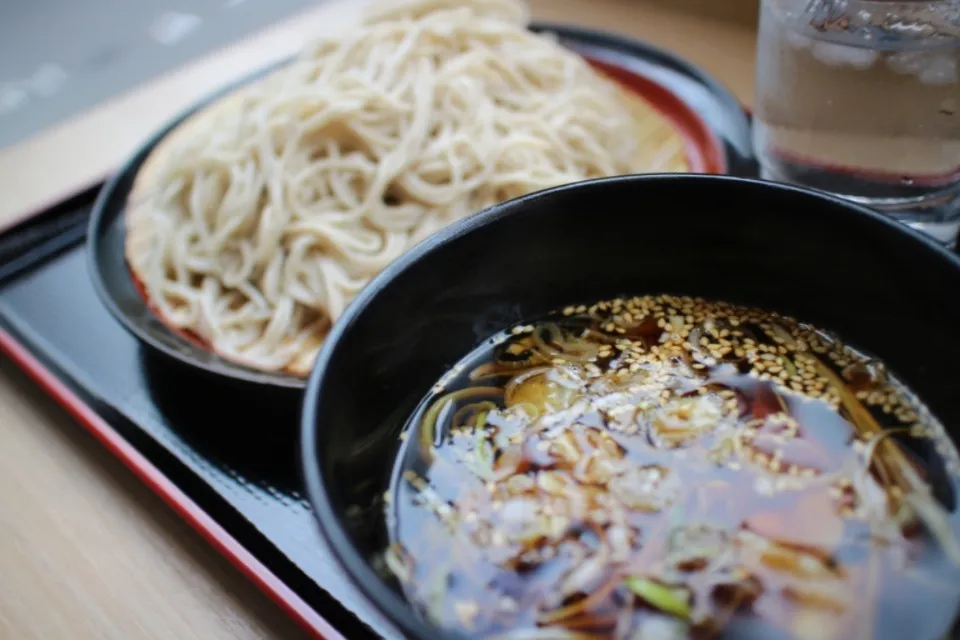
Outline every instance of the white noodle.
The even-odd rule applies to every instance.
[[[245,92],[237,108],[191,133],[186,143],[176,147],[145,202],[136,208],[130,223],[148,228],[152,246],[129,257],[152,302],[168,322],[202,337],[221,355],[263,369],[305,372],[330,325],[371,277],[411,246],[452,221],[499,202],[540,189],[590,178],[647,171],[685,171],[682,146],[670,126],[649,108],[641,114],[614,83],[595,72],[586,61],[548,37],[528,32],[526,7],[517,0],[397,0],[379,3],[356,29],[315,42],[291,64]]]

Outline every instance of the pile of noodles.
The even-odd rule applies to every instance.
[[[641,172],[686,170],[682,141],[666,120],[551,38],[528,31],[525,5],[513,0],[397,0],[376,4],[358,27],[313,43],[292,63],[187,122],[183,134],[154,153],[135,186],[128,217],[127,258],[154,308],[168,323],[203,340],[222,356],[260,369],[305,374],[332,322],[370,278],[405,250],[448,223],[496,203],[540,189],[596,177]]]

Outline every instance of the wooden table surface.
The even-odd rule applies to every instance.
[[[0,356],[0,640],[152,639],[289,638],[305,637],[295,624],[20,373],[12,363]],[[293,52],[308,34],[334,30],[356,18],[359,1],[329,0],[320,6],[115,99],[24,142],[0,151],[0,228],[103,177],[163,121],[218,86]],[[743,101],[750,102],[753,79],[754,32],[749,20],[724,19],[690,10],[696,0],[684,0],[682,11],[661,0],[532,0],[534,15],[542,19],[577,23],[631,34],[677,52],[721,78]]]

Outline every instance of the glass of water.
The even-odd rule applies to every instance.
[[[960,0],[762,0],[757,62],[754,142],[765,178],[832,192],[874,208],[924,231],[948,245],[955,244],[960,226]]]

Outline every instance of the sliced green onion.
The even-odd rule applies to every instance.
[[[625,586],[638,596],[661,611],[683,619],[688,619],[691,613],[690,596],[689,592],[681,587],[664,585],[644,577],[628,577],[625,581]]]
[[[783,365],[791,379],[795,377],[798,373],[795,365],[791,358],[787,356],[783,356]]]
[[[475,431],[475,454],[478,462],[484,470],[492,476],[494,459],[493,449],[490,443],[486,438],[484,433],[480,430]]]

